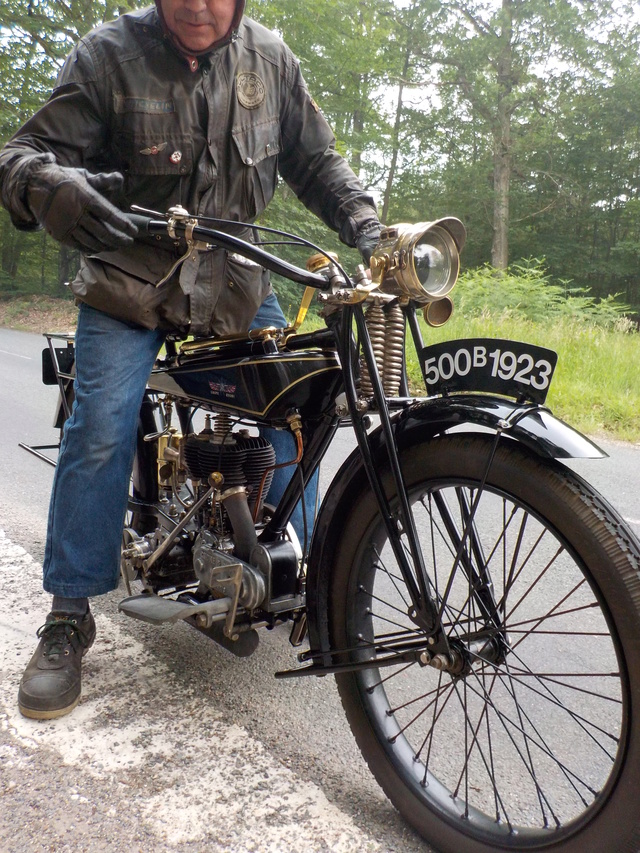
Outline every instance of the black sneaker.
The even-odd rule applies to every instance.
[[[81,668],[82,658],[95,639],[96,631],[93,617],[89,610],[82,618],[76,614],[50,613],[45,623],[37,632],[40,642],[23,675],[18,694],[18,708],[24,716],[35,719],[52,719],[69,713],[78,704],[81,693]]]

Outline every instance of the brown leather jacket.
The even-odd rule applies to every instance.
[[[251,223],[272,199],[279,172],[303,203],[353,247],[359,230],[377,219],[374,203],[336,149],[333,134],[310,96],[295,57],[277,36],[245,17],[229,41],[206,56],[189,60],[179,54],[164,34],[155,7],[122,16],[84,36],[67,59],[50,100],[32,117],[0,152],[0,181],[3,202],[18,229],[38,228],[24,195],[30,174],[51,154],[63,166],[81,166],[92,172],[121,171],[126,179],[121,197],[113,200],[123,211],[133,204],[161,211],[179,203],[194,213]],[[71,289],[80,300],[119,318],[153,328],[179,329],[199,336],[245,330],[270,287],[260,267],[245,264],[222,250],[200,255],[158,289],[154,286],[168,271],[185,247],[143,237],[128,249],[85,257]]]

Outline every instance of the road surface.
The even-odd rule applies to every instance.
[[[406,827],[377,787],[362,760],[342,714],[332,678],[276,681],[273,672],[296,664],[285,629],[262,633],[259,650],[249,659],[236,659],[184,624],[157,629],[118,614],[119,591],[94,601],[99,636],[84,665],[83,701],[70,716],[51,722],[32,722],[19,716],[16,703],[17,686],[50,600],[41,591],[40,576],[52,468],[17,447],[19,441],[43,445],[56,439],[51,424],[57,390],[40,384],[41,337],[0,328],[0,577],[2,584],[0,611],[0,849],[4,853],[40,851],[190,851],[278,853],[393,851],[424,853],[430,849]],[[610,460],[576,462],[574,466],[603,492],[640,534],[640,446],[606,443]],[[324,471],[325,482],[349,449],[348,431],[340,431],[337,452]]]

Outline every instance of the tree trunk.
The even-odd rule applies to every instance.
[[[2,241],[1,258],[3,277],[5,281],[4,289],[15,289],[15,284],[9,284],[6,279],[16,280],[20,258],[22,251],[22,235],[11,226],[7,225],[3,228],[2,237]]]
[[[392,137],[392,155],[383,200],[381,219],[382,223],[386,224],[390,204],[391,196],[399,159],[400,133],[403,111],[403,96],[405,84],[409,78],[409,73],[414,53],[414,25],[419,5],[414,2],[408,10],[406,21],[406,39],[403,65],[400,77],[395,118]]]
[[[500,45],[497,64],[498,102],[493,135],[494,157],[494,182],[492,265],[497,269],[504,270],[509,266],[509,244],[508,239],[510,182],[512,167],[511,140],[510,135],[511,128],[512,98],[514,83],[513,60],[513,0],[502,0],[501,32],[499,37]]]
[[[386,225],[393,185],[397,168],[399,149],[399,138],[402,113],[404,81],[400,79],[393,134],[393,146],[392,155],[383,198],[383,203],[381,217],[381,222]],[[407,50],[404,73],[406,74],[409,58]]]
[[[494,179],[493,183],[494,191],[493,220],[492,265],[497,269],[503,270],[508,267],[509,259],[509,245],[508,241],[509,219],[509,203],[511,168],[512,168],[510,151],[509,130],[509,119],[505,116],[505,123],[501,130],[494,138]]]
[[[362,159],[361,142],[364,125],[364,114],[362,109],[356,109],[353,114],[352,123],[353,133],[353,137],[356,141],[357,147],[355,148],[351,157],[351,165],[355,174],[359,176],[362,165]]]

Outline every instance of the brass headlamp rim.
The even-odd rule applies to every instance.
[[[383,228],[381,232],[378,244],[371,257],[371,272],[373,281],[380,285],[385,285],[380,289],[393,291],[422,304],[445,297],[455,284],[459,271],[459,254],[466,240],[466,231],[462,222],[454,217],[444,217],[434,221],[411,224],[401,223]],[[440,242],[446,245],[446,252],[451,268],[447,281],[430,291],[422,284],[415,267],[415,247],[430,232],[438,237]]]

